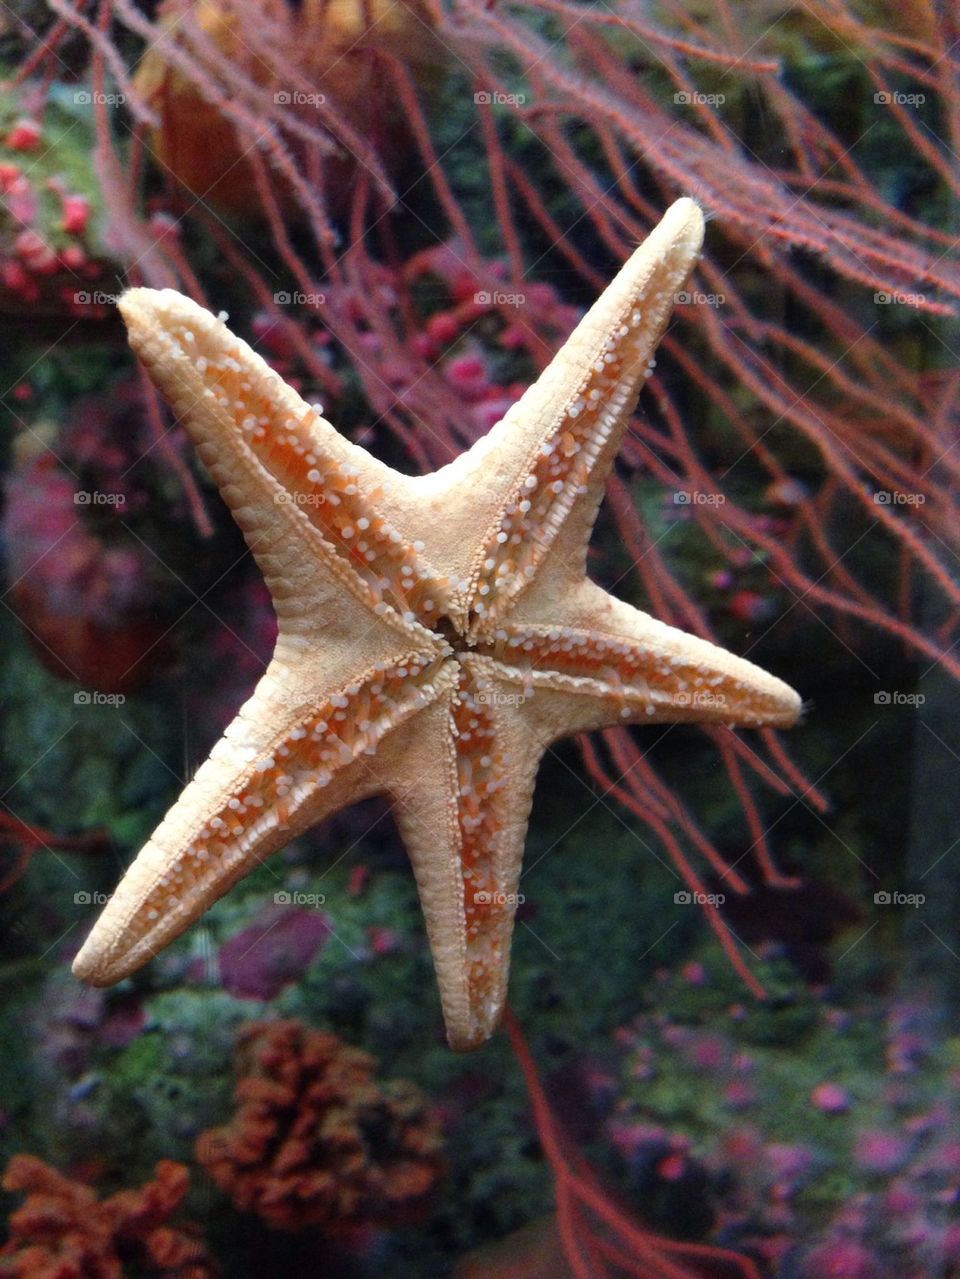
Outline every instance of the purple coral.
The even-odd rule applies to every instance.
[[[873,1254],[865,1247],[851,1240],[840,1239],[820,1246],[809,1253],[803,1264],[802,1274],[805,1279],[885,1279],[884,1273]]]
[[[328,941],[332,930],[327,916],[317,909],[303,909],[281,903],[268,907],[247,927],[235,935],[221,947],[219,954],[220,980],[226,990],[238,997],[265,1000],[275,997],[285,986],[298,979]]]

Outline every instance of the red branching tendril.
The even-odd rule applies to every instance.
[[[508,1008],[504,1022],[526,1082],[538,1136],[555,1180],[558,1226],[566,1258],[578,1279],[719,1279],[722,1275],[734,1279],[760,1279],[760,1272],[750,1259],[724,1248],[674,1241],[647,1230],[605,1190],[599,1179],[567,1139],[549,1105],[531,1053],[514,1014]]]
[[[10,889],[26,872],[33,854],[41,849],[58,849],[74,852],[97,852],[105,846],[106,836],[102,831],[90,831],[77,836],[63,836],[38,826],[31,825],[9,811],[0,811],[0,844],[13,855],[8,865],[7,858],[3,859],[5,864],[0,872],[0,895]]]

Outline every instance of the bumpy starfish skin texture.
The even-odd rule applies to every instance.
[[[748,662],[620,602],[585,577],[587,545],[610,468],[673,303],[700,251],[704,221],[696,203],[681,198],[629,260],[537,381],[488,435],[446,467],[425,477],[399,475],[342,436],[213,315],[176,292],[133,288],[119,301],[133,348],[188,430],[266,579],[280,623],[276,652],[255,691],[129,869],[75,961],[76,975],[95,985],[112,984],[147,962],[265,857],[339,808],[374,793],[389,797],[413,866],[432,950],[449,1041],[456,1050],[478,1046],[493,1032],[504,1004],[522,853],[538,765],[546,748],[558,738],[615,723],[689,721],[788,726],[799,717],[800,699],[787,685]]]

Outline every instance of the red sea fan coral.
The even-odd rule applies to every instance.
[[[518,0],[509,6],[469,0],[396,7],[449,49],[442,111],[407,42],[361,41],[357,58],[404,115],[412,142],[401,186],[375,130],[358,132],[349,93],[330,80],[317,119],[286,107],[311,87],[311,49],[278,38],[271,6],[229,6],[233,33],[263,61],[256,73],[208,37],[195,11],[175,41],[132,0],[104,0],[95,19],[83,0],[50,0],[58,20],[24,49],[19,81],[57,78],[59,45],[78,33],[90,46],[101,183],[110,190],[111,241],[131,265],[131,283],[177,286],[207,301],[182,237],[159,235],[142,198],[143,140],[162,125],[162,106],[140,92],[120,51],[133,36],[154,48],[224,121],[250,169],[250,210],[269,231],[271,264],[243,248],[205,206],[202,188],[171,204],[198,242],[216,245],[231,285],[293,342],[310,381],[323,391],[336,376],[326,355],[335,348],[355,369],[386,448],[398,440],[422,470],[447,463],[484,421],[482,369],[455,362],[484,351],[451,349],[487,304],[522,343],[536,373],[561,341],[531,298],[548,273],[572,300],[595,294],[677,194],[695,193],[713,219],[707,251],[666,342],[609,496],[609,509],[632,568],[634,594],[667,623],[713,638],[702,595],[674,558],[657,514],[642,508],[641,488],[656,486],[702,553],[705,581],[728,583],[727,615],[756,627],[807,620],[822,640],[860,655],[877,634],[957,679],[956,501],[960,470],[955,454],[960,375],[937,328],[960,296],[960,280],[945,212],[955,192],[960,81],[950,6],[812,0],[802,6],[638,5],[633,1]],[[591,776],[659,837],[689,889],[708,897],[695,852],[729,892],[745,892],[750,876],[737,873],[633,735],[619,728],[584,750]],[[726,728],[707,728],[744,813],[755,869],[773,886],[780,883],[756,792],[760,784],[823,811],[827,804],[771,731],[748,743]],[[456,287],[443,315],[424,314],[415,266],[429,244],[455,262]],[[334,205],[323,184],[332,144],[358,161]],[[133,132],[109,108],[111,77],[125,97]],[[707,908],[730,957],[750,979],[714,907]],[[319,319],[334,341],[321,352],[308,336]],[[828,74],[838,77],[830,106],[821,87]],[[918,338],[935,366],[918,368]]]
[[[292,1231],[319,1225],[329,1232],[365,1225],[391,1226],[418,1217],[444,1174],[440,1129],[415,1086],[403,1081],[376,1082],[375,1059],[326,1032],[313,1031],[296,1021],[250,1024],[241,1033],[239,1055],[243,1076],[236,1088],[237,1112],[228,1126],[203,1133],[197,1141],[197,1159],[240,1211],[257,1213],[273,1228]]]
[[[0,811],[0,864],[4,868],[0,872],[0,894],[4,893],[25,874],[33,854],[42,848],[47,850],[62,849],[74,852],[97,853],[106,848],[106,835],[100,831],[93,831],[74,836],[64,836],[27,823],[13,813]]]
[[[165,1160],[157,1164],[155,1179],[136,1190],[123,1190],[99,1202],[92,1188],[71,1180],[33,1155],[16,1155],[9,1163],[2,1184],[7,1191],[26,1192],[27,1199],[10,1217],[10,1238],[0,1251],[0,1274],[15,1279],[122,1279],[126,1276],[161,1277],[168,1279],[215,1279],[219,1272],[193,1227],[167,1224],[186,1196],[189,1177],[185,1166]]]
[[[671,1240],[646,1229],[607,1193],[594,1172],[574,1150],[550,1108],[529,1049],[514,1015],[508,1010],[505,1020],[511,1043],[526,1080],[539,1139],[556,1181],[557,1216],[556,1231],[569,1274],[575,1279],[761,1279],[753,1261],[728,1249]],[[465,1270],[462,1279],[469,1279],[470,1271]]]

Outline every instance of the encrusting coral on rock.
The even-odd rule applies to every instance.
[[[27,1200],[9,1217],[10,1237],[0,1252],[0,1274],[7,1279],[124,1279],[128,1276],[174,1279],[213,1279],[220,1274],[193,1225],[168,1225],[168,1219],[179,1208],[188,1190],[189,1174],[183,1165],[164,1159],[157,1164],[155,1179],[136,1189],[123,1190],[99,1202],[92,1187],[73,1181],[35,1156],[20,1153],[11,1159],[2,1182],[5,1190],[27,1192]]]
[[[361,1225],[395,1226],[417,1218],[445,1173],[441,1131],[418,1088],[403,1080],[375,1081],[376,1059],[326,1032],[314,1031],[293,1020],[273,1023],[254,1023],[241,1030],[239,1052],[242,1075],[234,1094],[240,1106],[229,1125],[203,1133],[197,1141],[197,1159],[240,1211],[256,1213],[273,1228],[293,1231],[316,1225],[331,1233]]]

